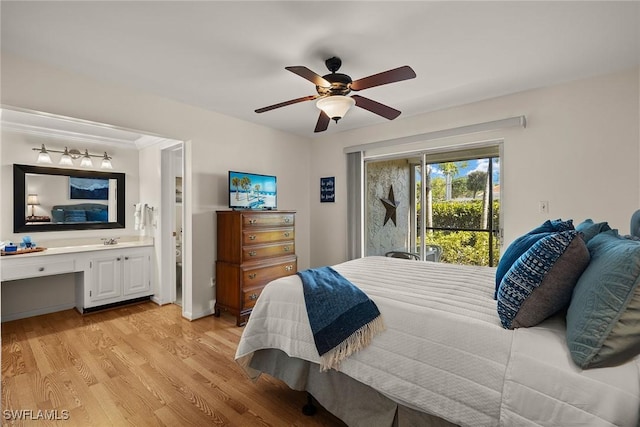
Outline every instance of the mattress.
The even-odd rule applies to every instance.
[[[534,328],[506,330],[501,327],[493,297],[495,269],[491,268],[411,261],[384,257],[367,257],[332,266],[340,273],[364,291],[375,302],[383,316],[387,330],[375,338],[371,345],[342,362],[339,371],[371,387],[401,405],[465,426],[530,426],[544,425],[637,426],[640,408],[640,363],[638,358],[618,367],[582,370],[573,365],[564,340],[564,320],[560,317],[555,317]],[[254,308],[237,349],[236,359],[251,378],[257,378],[261,372],[248,366],[253,353],[262,349],[279,349],[291,357],[318,363],[319,358],[308,322],[300,280],[296,275],[279,279],[267,285]]]

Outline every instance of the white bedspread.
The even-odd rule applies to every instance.
[[[387,330],[375,338],[372,344],[343,362],[340,371],[374,388],[399,403],[440,417],[462,426],[638,426],[640,407],[640,357],[616,368],[581,370],[572,363],[565,341],[564,322],[561,318],[551,319],[536,327],[509,331],[501,327],[493,295],[495,269],[405,260],[385,257],[368,257],[333,266],[336,270],[363,290],[377,305],[383,315]],[[319,358],[308,322],[300,279],[295,275],[273,281],[267,286],[256,303],[237,350],[236,359],[253,379],[261,374],[247,366],[254,351],[269,348],[281,349],[290,356],[318,363]]]

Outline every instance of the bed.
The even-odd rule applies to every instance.
[[[60,205],[56,205],[52,207],[51,214],[52,222],[57,223],[69,223],[104,222],[108,222],[108,205],[99,203],[78,203],[80,204]]]
[[[567,345],[567,311],[561,311],[533,327],[506,329],[497,314],[497,302],[495,298],[496,268],[453,265],[441,263],[412,261],[386,257],[365,257],[333,266],[335,270],[365,292],[377,306],[384,319],[386,330],[375,337],[368,346],[343,360],[338,369],[320,372],[320,359],[308,320],[300,278],[296,275],[275,280],[266,286],[254,308],[237,349],[236,360],[253,380],[265,373],[281,379],[294,389],[308,391],[320,404],[351,426],[431,425],[436,426],[640,426],[640,356],[636,354],[612,366],[583,369],[577,365]]]

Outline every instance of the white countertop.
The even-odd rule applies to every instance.
[[[155,241],[150,237],[129,236],[125,237],[124,236],[117,239],[117,243],[112,245],[105,245],[103,241],[99,238],[65,239],[55,240],[44,242],[36,242],[37,246],[48,248],[44,251],[2,256],[0,260],[15,259],[22,259],[41,256],[51,255],[66,254],[94,251],[113,250],[121,248],[125,248],[153,246]]]

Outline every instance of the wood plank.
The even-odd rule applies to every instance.
[[[2,389],[1,402],[3,410],[39,410],[68,411],[69,419],[58,423],[70,426],[192,426],[207,425],[230,426],[345,426],[342,422],[321,408],[314,417],[304,416],[300,411],[306,400],[306,393],[291,390],[279,380],[264,375],[255,383],[249,380],[233,359],[243,329],[235,326],[235,317],[229,314],[189,321],[181,317],[181,308],[174,305],[159,306],[150,302],[82,316],[73,310],[2,323]]]

